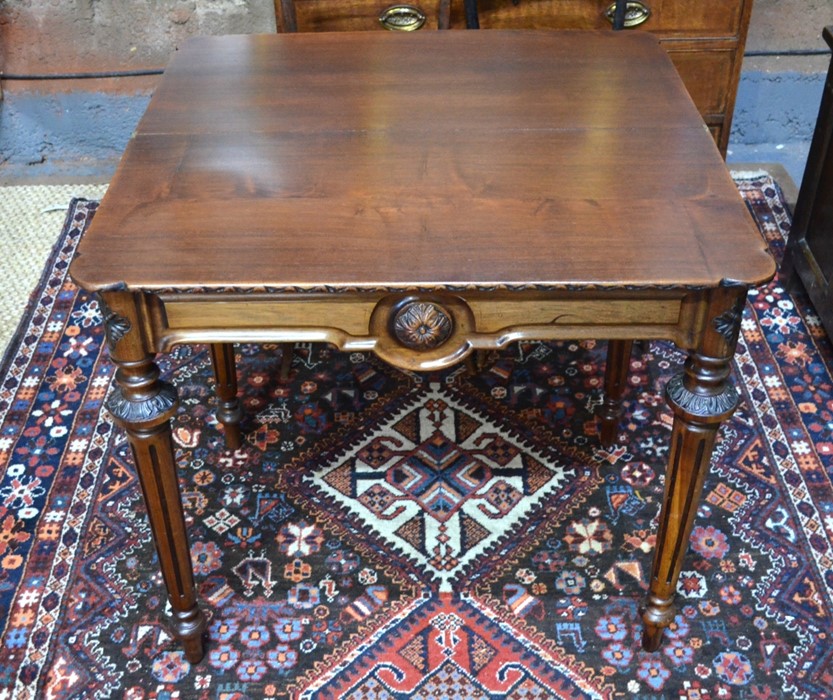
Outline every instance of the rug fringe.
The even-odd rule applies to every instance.
[[[762,177],[771,177],[771,173],[768,171],[763,169],[755,170],[736,170],[730,168],[730,174],[733,179],[754,179]]]

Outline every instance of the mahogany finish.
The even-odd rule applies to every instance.
[[[639,0],[629,2],[626,29],[637,29],[655,34],[672,59],[722,153],[726,152],[753,0]],[[427,17],[421,30],[442,28],[463,29],[473,24],[466,17],[468,5],[477,5],[477,26],[483,29],[536,29],[609,30],[613,27],[609,11],[614,0],[453,0],[409,0],[394,4],[414,7]],[[388,0],[274,0],[280,31],[322,31],[381,30],[380,15],[394,3]]]
[[[477,32],[298,34],[198,39],[178,52],[156,92],[72,265],[73,278],[109,306],[104,325],[119,372],[110,410],[127,431],[137,464],[179,636],[194,663],[202,656],[203,615],[197,607],[168,423],[177,403],[174,388],[160,380],[152,356],[179,343],[211,343],[219,398],[218,414],[231,447],[240,441],[233,342],[329,342],[344,350],[369,351],[398,366],[414,370],[438,369],[520,339],[613,338],[601,439],[612,442],[632,339],[671,339],[690,353],[686,371],[669,383],[668,400],[675,414],[668,477],[645,620],[645,649],[655,649],[673,616],[673,594],[718,426],[733,411],[738,398],[728,376],[746,290],[771,278],[775,267],[668,55],[650,35],[622,32]]]
[[[753,228],[695,110],[673,68],[652,37],[634,33],[525,32],[395,33],[391,32],[200,38],[177,52],[135,133],[92,231],[109,230],[108,246],[97,246],[95,258],[78,260],[75,273],[96,288],[125,284],[132,289],[255,287],[506,285],[585,286],[616,281],[621,285],[715,285],[727,270],[758,271],[763,256],[749,256],[743,246]],[[558,255],[551,255],[551,222],[558,220]],[[640,246],[625,235],[640,222]],[[605,231],[589,240],[588,231],[598,227],[603,216]]]

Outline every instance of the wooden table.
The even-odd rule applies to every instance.
[[[427,370],[453,365],[477,349],[497,348],[519,339],[611,338],[602,421],[602,441],[611,442],[632,339],[671,339],[690,353],[684,371],[666,387],[674,418],[665,494],[644,618],[644,647],[654,651],[674,614],[674,591],[719,425],[739,402],[729,376],[746,290],[771,278],[775,266],[737,193],[713,142],[668,58],[652,37],[635,33],[486,31],[420,34],[372,33],[201,38],[178,51],[154,96],[72,266],[74,280],[99,295],[118,384],[107,407],[128,433],[179,635],[191,662],[203,657],[205,617],[198,607],[168,422],[178,408],[175,387],[161,379],[153,357],[179,343],[209,343],[212,347],[221,420],[231,447],[241,441],[233,342],[323,341],[345,350],[371,351],[402,368]]]

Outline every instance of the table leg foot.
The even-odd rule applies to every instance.
[[[658,651],[661,645],[663,636],[664,628],[649,623],[645,623],[643,631],[642,642],[643,651],[652,652]]]
[[[675,615],[674,599],[673,595],[663,598],[649,594],[646,604],[642,612],[643,625],[642,646],[645,651],[652,652],[658,650],[662,642],[664,629],[673,622]]]
[[[240,402],[237,396],[238,389],[234,350],[234,345],[230,343],[215,343],[210,346],[212,364],[216,385],[217,402],[216,419],[223,425],[226,447],[231,450],[238,449],[242,443],[242,437],[240,425],[242,418],[242,410]]]
[[[205,654],[205,649],[207,622],[205,616],[197,605],[186,611],[177,611],[173,613],[174,623],[174,632],[182,644],[185,655],[189,662],[195,664],[200,662]]]
[[[615,444],[621,418],[622,398],[627,381],[633,344],[633,340],[609,340],[604,385],[604,400],[597,412],[600,425],[600,442],[605,447],[610,447]]]

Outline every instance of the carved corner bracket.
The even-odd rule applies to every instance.
[[[714,318],[712,322],[715,329],[725,340],[730,347],[734,347],[738,337],[742,315],[746,300],[745,296],[741,296],[735,302],[733,306]]]
[[[102,313],[106,340],[109,349],[113,351],[118,343],[131,329],[131,324],[128,320],[112,311],[101,295],[96,295],[98,303]]]

